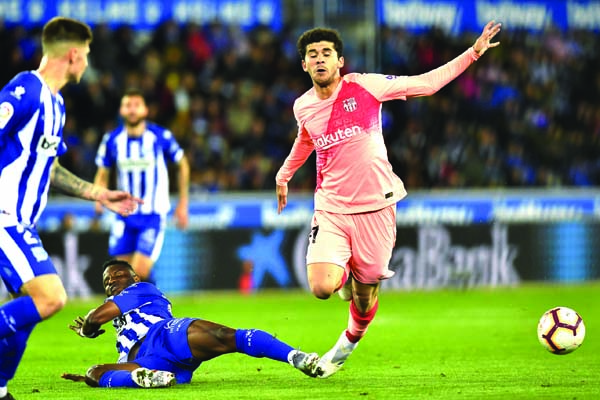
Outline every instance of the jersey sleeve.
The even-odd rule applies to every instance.
[[[420,75],[407,77],[407,97],[416,97],[432,95],[457,77],[469,67],[474,62],[480,57],[471,46],[470,48],[454,59],[443,65],[431,71]]]
[[[151,302],[158,297],[163,297],[161,292],[153,285],[148,283],[140,282],[130,286],[117,295],[107,299],[107,301],[113,301],[118,307],[122,314],[124,314],[143,305]]]
[[[35,112],[40,102],[40,83],[38,79],[30,73],[21,73],[11,80],[0,92],[0,138],[13,132],[18,132],[31,118]]]
[[[408,98],[427,96],[434,94],[465,71],[469,66],[479,58],[472,46],[460,55],[447,63],[435,69],[423,74],[412,76],[400,76],[373,74],[362,74],[358,76],[357,81],[375,97],[381,102],[389,100],[405,100]]]
[[[97,167],[109,168],[113,166],[115,161],[114,157],[114,153],[112,150],[110,138],[111,138],[111,133],[106,133],[103,137],[96,154],[95,162]]]
[[[282,186],[288,183],[296,172],[304,163],[308,158],[314,149],[314,145],[307,131],[301,126],[299,126],[298,134],[291,149],[290,153],[279,170],[276,176],[276,184]]]
[[[184,154],[183,150],[178,143],[174,136],[170,130],[164,130],[162,134],[161,142],[163,146],[163,150],[168,159],[172,162],[177,163],[181,160]]]
[[[375,97],[380,102],[392,100],[406,100],[407,86],[407,77],[405,76],[386,75],[373,73],[368,73],[364,74],[354,74],[357,82]]]

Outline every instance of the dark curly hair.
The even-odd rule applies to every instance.
[[[332,42],[339,58],[343,56],[343,42],[339,33],[337,30],[326,28],[314,28],[305,32],[298,38],[297,47],[303,61],[305,59],[307,46],[310,44],[325,41]]]

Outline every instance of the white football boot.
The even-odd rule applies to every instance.
[[[317,353],[307,353],[297,350],[291,354],[291,358],[289,355],[289,363],[297,369],[307,375],[311,377],[316,377],[317,375],[316,368],[317,370],[317,364],[320,359]]]
[[[316,372],[319,378],[326,378],[334,374],[339,370],[358,344],[350,342],[346,336],[346,331],[344,330],[340,336],[334,347],[321,357],[320,361],[317,363]]]
[[[134,370],[131,373],[132,380],[139,386],[143,388],[158,388],[167,387],[175,385],[176,381],[175,376],[172,372],[157,370],[153,370],[141,367]]]

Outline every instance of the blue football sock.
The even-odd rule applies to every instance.
[[[32,324],[19,330],[14,334],[0,340],[0,387],[6,386],[8,381],[14,377],[26,347],[27,341],[32,331],[36,324]]]
[[[21,296],[6,303],[0,307],[0,339],[3,339],[25,328],[36,324],[42,320],[42,319],[31,297],[29,296]]]
[[[133,380],[131,376],[131,371],[123,370],[113,370],[103,373],[98,383],[100,387],[125,387],[140,388]]]
[[[291,347],[291,346],[277,339],[272,335],[262,330],[252,329],[247,330],[243,329],[238,329],[236,332],[236,345],[238,352],[246,354],[250,356],[260,358],[265,357],[284,362],[288,362],[288,354],[295,349]]]

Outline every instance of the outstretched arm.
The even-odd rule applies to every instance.
[[[56,159],[53,164],[51,175],[51,182],[53,186],[73,196],[88,200],[98,201],[107,208],[123,216],[127,216],[137,208],[137,205],[142,203],[142,200],[126,192],[109,190],[105,188],[82,179],[73,174],[59,164],[58,159]]]
[[[112,301],[108,301],[97,308],[90,310],[86,316],[87,317],[77,317],[69,327],[72,330],[82,337],[95,338],[104,333],[105,331],[100,327],[107,322],[121,315],[121,312],[117,305]]]
[[[491,40],[501,29],[501,24],[491,20],[485,27],[473,46],[459,56],[442,66],[423,74],[414,76],[408,76],[406,79],[406,97],[408,98],[432,95],[438,91],[461,74],[489,48],[498,46],[499,42],[492,43]]]

